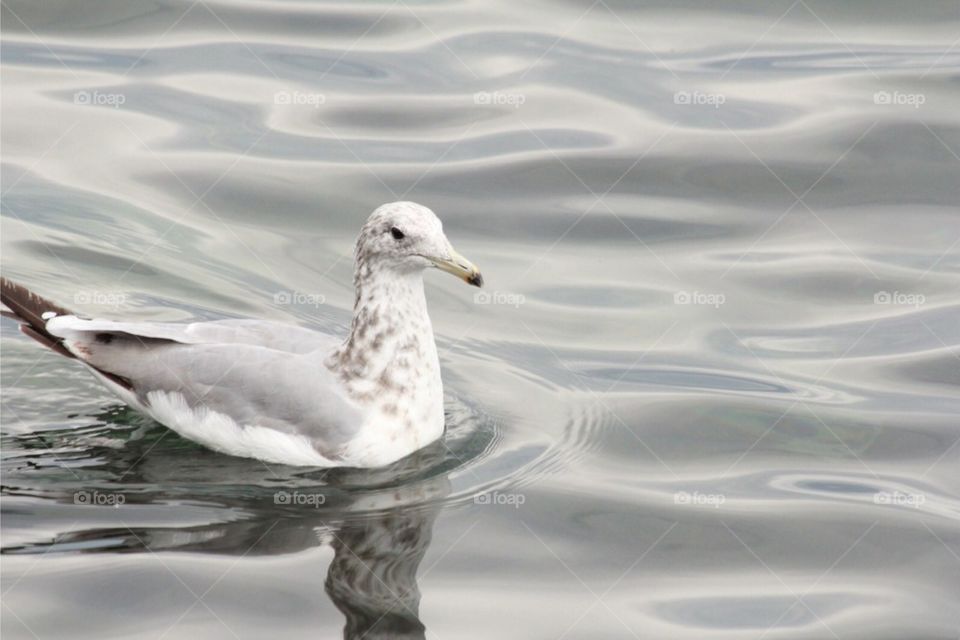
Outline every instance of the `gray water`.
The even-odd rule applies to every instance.
[[[583,2],[325,2],[16,0],[2,4],[3,273],[89,316],[160,320],[256,316],[339,332],[350,319],[352,238],[379,203],[409,198],[434,208],[457,248],[482,267],[487,284],[482,294],[443,274],[428,273],[427,292],[444,370],[448,415],[446,440],[388,469],[327,471],[266,464],[212,453],[125,409],[78,366],[38,347],[2,320],[3,638],[711,638],[956,638],[960,632],[960,155],[960,4],[953,2]]]

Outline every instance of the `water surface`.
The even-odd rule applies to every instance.
[[[960,6],[955,2],[582,2],[383,2],[111,1],[84,3],[3,2],[2,242],[4,274],[86,314],[157,321],[257,315],[338,333],[350,319],[352,240],[369,211],[382,202],[409,198],[434,208],[458,249],[482,267],[488,287],[480,294],[443,275],[427,274],[428,296],[445,374],[449,431],[443,441],[384,471],[320,470],[269,465],[212,453],[125,409],[78,366],[44,351],[2,320],[3,636],[9,638],[349,637],[514,638],[956,638],[960,627],[960,122]]]

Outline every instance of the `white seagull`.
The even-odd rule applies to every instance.
[[[253,319],[181,323],[122,322],[81,318],[3,277],[2,302],[21,323],[21,331],[50,348],[81,363],[123,401],[185,437],[223,453],[283,464],[325,467],[376,467],[390,464],[442,437],[444,430],[443,393],[438,356],[424,293],[422,275],[427,267],[437,267],[479,288],[483,282],[478,268],[455,251],[444,234],[441,222],[429,208],[410,202],[394,202],[375,209],[361,230],[355,247],[355,299],[350,333],[342,342],[330,336],[293,325]]]

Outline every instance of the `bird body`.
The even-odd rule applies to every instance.
[[[342,343],[330,335],[286,324],[259,320],[224,320],[186,324],[113,321],[81,318],[4,278],[3,302],[22,323],[23,331],[46,346],[80,361],[123,401],[185,437],[224,453],[292,465],[374,467],[392,463],[443,436],[443,393],[439,362],[421,278],[427,267],[439,267],[479,287],[483,282],[476,268],[451,248],[435,215],[424,206],[400,202],[378,207],[364,226],[356,243],[355,302],[350,332]]]

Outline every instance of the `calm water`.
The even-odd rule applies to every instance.
[[[255,315],[339,332],[350,319],[352,241],[361,222],[381,202],[409,198],[434,208],[457,247],[484,269],[486,298],[445,275],[428,274],[428,295],[445,373],[449,417],[446,441],[386,470],[327,471],[269,465],[208,452],[122,407],[78,366],[40,349],[3,320],[3,636],[7,638],[630,638],[954,638],[960,633],[960,89],[960,5],[956,2],[524,2],[327,2],[17,0],[3,3],[3,268],[6,275],[87,314],[156,321]]]

